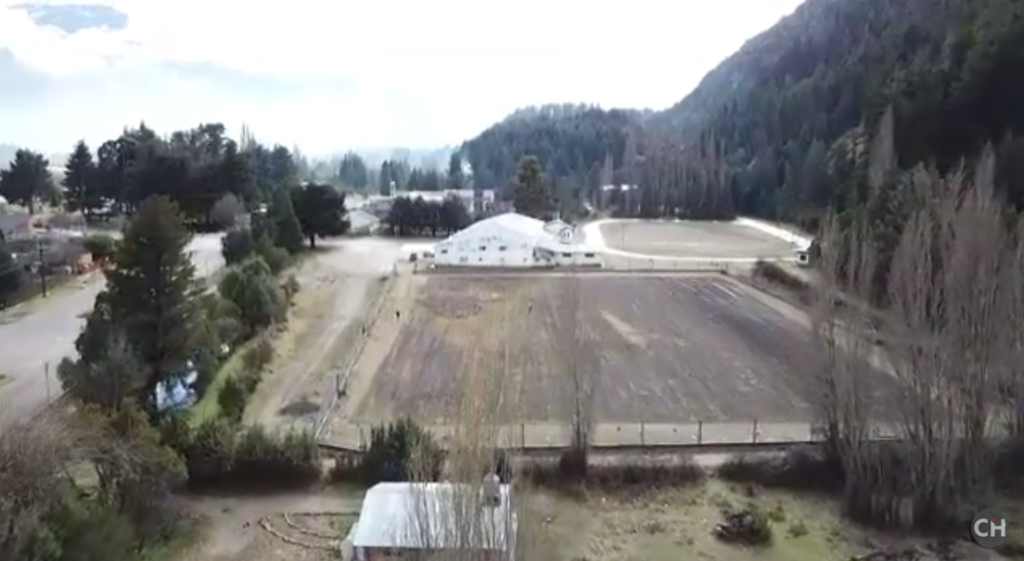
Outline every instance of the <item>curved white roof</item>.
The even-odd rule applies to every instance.
[[[564,222],[558,220],[547,222],[523,215],[509,212],[485,219],[475,223],[463,230],[459,231],[440,243],[444,244],[457,239],[461,239],[496,228],[502,229],[522,236],[528,239],[537,246],[553,252],[573,251],[580,252],[596,252],[594,248],[580,241],[582,231]]]

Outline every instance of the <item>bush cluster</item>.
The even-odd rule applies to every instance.
[[[230,421],[236,423],[241,421],[248,402],[262,380],[263,371],[273,358],[274,354],[274,348],[269,334],[263,333],[241,352],[241,370],[226,379],[218,392],[217,399],[221,415]]]
[[[280,434],[271,433],[259,425],[239,429],[238,425],[225,418],[215,418],[204,422],[196,428],[183,452],[190,486],[194,488],[217,488],[266,489],[304,486],[315,482],[320,477],[320,456],[314,437],[309,431],[292,431]]]
[[[811,290],[811,286],[806,281],[787,271],[777,263],[762,260],[758,260],[755,264],[754,269],[754,275],[793,291],[802,295],[807,293]]]
[[[99,262],[108,262],[113,256],[117,247],[117,240],[108,234],[98,233],[87,236],[84,240],[83,245],[86,251],[90,253],[94,261]]]

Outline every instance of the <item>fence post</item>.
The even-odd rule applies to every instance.
[[[702,444],[703,423],[702,420],[698,420],[698,428],[697,443],[698,445]]]
[[[525,423],[521,423],[521,449],[525,449],[526,448],[525,435]]]
[[[757,443],[758,431],[758,423],[757,419],[754,419],[752,429],[752,443],[755,444]]]
[[[358,428],[359,440],[358,446],[360,450],[365,450],[364,438],[363,429],[362,425],[357,425]]]
[[[640,423],[640,433],[641,447],[645,447],[646,446],[645,439],[645,424],[642,420]]]

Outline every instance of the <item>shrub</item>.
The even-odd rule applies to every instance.
[[[184,455],[188,474],[189,485],[200,487],[210,484],[216,484],[233,471],[234,461],[234,445],[236,430],[235,425],[227,419],[221,418],[212,418],[205,421],[194,430]]]
[[[221,240],[222,254],[227,265],[231,265],[243,262],[250,257],[254,255],[256,248],[256,244],[251,230],[247,228],[234,228],[226,233]]]
[[[583,486],[611,491],[627,489],[644,489],[670,485],[683,485],[701,481],[706,475],[705,471],[687,456],[683,454],[664,458],[660,461],[635,461],[611,464],[604,463],[589,465],[584,479],[573,475],[568,478],[561,458],[557,461],[536,460],[520,466],[517,473],[535,485],[564,490],[569,486],[570,492],[576,486]]]
[[[269,336],[263,335],[258,338],[250,347],[243,351],[242,358],[242,363],[244,371],[248,373],[256,373],[260,372],[273,360],[274,354],[274,349],[273,344]]]
[[[396,422],[375,426],[371,430],[370,444],[359,465],[358,475],[364,484],[371,485],[381,482],[419,480],[423,479],[435,480],[440,477],[443,461],[442,452],[428,431],[408,418],[404,418]]]
[[[791,273],[777,263],[759,260],[755,264],[754,271],[754,275],[784,287],[802,294],[808,292],[811,288],[810,284],[805,281],[801,278]]]
[[[243,417],[249,395],[253,391],[245,386],[245,382],[239,380],[234,376],[230,376],[225,382],[218,392],[217,399],[221,414],[227,419],[233,422],[240,422]]]
[[[280,247],[275,246],[269,239],[265,238],[257,241],[255,249],[255,253],[266,263],[273,274],[276,274],[284,270],[291,262],[291,256],[288,251]]]
[[[843,482],[842,467],[819,446],[808,445],[794,449],[784,454],[775,453],[739,455],[730,458],[717,468],[717,475],[723,480],[741,483],[752,483],[767,487],[803,490],[832,491],[841,488]]]
[[[113,256],[117,247],[117,240],[107,234],[93,234],[86,237],[83,242],[84,249],[89,252],[95,261],[109,261]]]
[[[308,432],[292,432],[281,435],[270,434],[260,426],[247,427],[239,431],[236,425],[223,418],[206,420],[194,431],[185,456],[190,485],[194,488],[217,487],[276,489],[285,489],[310,484],[320,477],[320,457],[313,435]]]
[[[218,292],[238,308],[242,322],[251,334],[255,334],[258,330],[267,327],[276,321],[282,321],[286,318],[287,308],[284,295],[273,278],[269,267],[261,258],[255,257],[237,265],[230,267],[218,286]]]
[[[263,486],[278,483],[282,486],[289,486],[307,484],[317,479],[320,473],[319,458],[319,451],[312,433],[307,431],[297,432],[288,432],[281,435],[272,435],[261,426],[257,425],[245,428],[237,439],[235,450],[235,463],[232,477],[240,483]]]

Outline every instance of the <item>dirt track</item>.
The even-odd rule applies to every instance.
[[[654,423],[795,422],[806,421],[811,415],[807,404],[808,378],[818,359],[811,350],[811,334],[799,313],[728,278],[713,275],[625,276],[584,275],[552,277],[440,276],[414,280],[427,283],[411,312],[389,330],[395,331],[393,347],[384,337],[377,343],[380,362],[364,360],[353,383],[362,387],[351,394],[345,408],[351,421],[370,422],[408,413],[429,424],[444,424],[465,394],[482,401],[504,422],[563,422],[570,417],[574,393],[573,362],[591,393],[595,420],[604,423]],[[885,388],[888,381],[879,373],[878,388]]]

